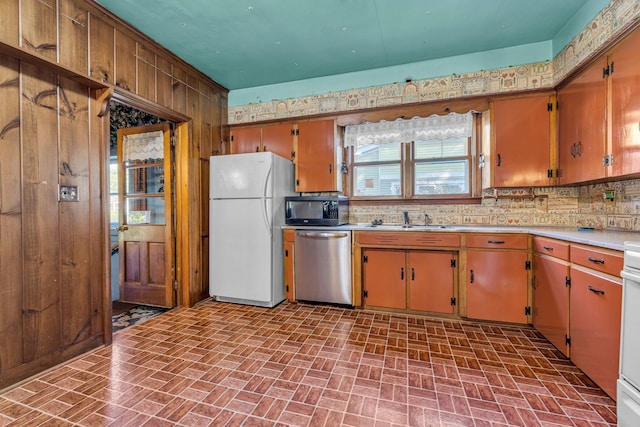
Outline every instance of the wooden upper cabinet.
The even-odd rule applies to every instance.
[[[340,146],[337,136],[337,128],[334,120],[319,120],[298,123],[295,139],[296,167],[296,192],[342,191],[342,179],[340,171]]]
[[[558,185],[570,184],[604,178],[607,171],[603,165],[603,158],[606,153],[606,84],[607,80],[603,78],[603,71],[607,66],[606,58],[602,58],[591,65],[569,83],[558,91],[558,162],[559,166],[558,177]]]
[[[262,151],[269,151],[287,159],[292,160],[293,145],[292,126],[289,122],[283,124],[271,125],[262,127]]]
[[[610,176],[621,176],[640,172],[640,55],[638,55],[638,46],[640,46],[640,31],[636,30],[612,50],[609,60],[611,98],[611,122],[612,138],[610,153],[614,156],[609,173]]]
[[[547,94],[541,94],[533,96],[497,99],[491,103],[491,137],[492,141],[490,159],[485,158],[485,162],[491,161],[491,172],[490,182],[483,182],[483,188],[494,187],[546,186],[554,183],[552,171],[556,168],[551,163],[551,138],[553,130],[551,124],[555,114],[555,96]]]
[[[230,154],[234,154],[256,152],[260,151],[261,137],[261,127],[240,127],[232,129],[231,136]]]
[[[292,160],[293,145],[292,124],[288,123],[267,125],[261,127],[257,126],[251,127],[239,127],[232,129],[231,133],[232,137],[231,150],[231,154],[268,151],[276,154],[287,159]]]

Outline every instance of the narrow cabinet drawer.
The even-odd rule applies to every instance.
[[[403,232],[399,233],[391,232],[367,232],[359,232],[358,243],[362,245],[384,245],[410,247],[416,246],[419,247],[460,247],[460,235],[447,233],[415,232]]]
[[[528,249],[528,234],[518,235],[492,234],[473,234],[467,236],[467,247],[472,248],[510,249]]]
[[[567,261],[569,260],[569,244],[558,240],[541,237],[533,237],[533,247],[534,251],[551,256]]]
[[[597,249],[589,247],[578,246],[572,245],[571,249],[570,258],[571,262],[598,271],[619,277],[623,266],[623,256],[621,252],[613,251],[614,250],[609,251],[604,249]]]

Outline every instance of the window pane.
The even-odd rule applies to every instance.
[[[137,198],[128,198],[126,201],[125,219],[129,225],[142,224],[165,224],[165,213],[164,197],[139,197]]]
[[[353,167],[354,175],[355,196],[393,196],[401,194],[401,173],[399,164],[390,164],[388,165],[379,165],[357,166]]]
[[[452,139],[436,140],[415,141],[415,159],[429,159],[466,156],[468,148],[468,138],[450,138]]]
[[[354,160],[356,163],[367,162],[392,161],[399,161],[401,157],[400,143],[394,142],[396,143],[390,143],[379,145],[364,145],[357,147],[354,156]]]
[[[164,168],[161,164],[154,166],[127,167],[125,171],[125,194],[148,193],[146,194],[160,193],[164,193]]]
[[[457,161],[451,161],[415,163],[415,180],[414,195],[435,195],[458,194],[465,194],[469,193],[469,183],[468,172],[469,174],[468,160],[461,160]]]

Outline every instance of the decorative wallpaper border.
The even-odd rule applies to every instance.
[[[587,27],[579,34],[551,61],[442,77],[356,89],[260,103],[255,103],[229,108],[228,119],[230,125],[321,114],[335,113],[372,108],[459,98],[487,94],[498,94],[552,87],[571,71],[587,59],[608,41],[634,21],[640,18],[640,0],[612,0],[611,4],[601,11]]]

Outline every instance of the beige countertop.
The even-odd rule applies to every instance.
[[[416,225],[409,228],[404,228],[400,225],[386,225],[372,226],[368,224],[348,224],[334,227],[308,226],[284,226],[283,229],[310,229],[323,230],[382,231],[425,232],[475,232],[498,233],[526,233],[536,236],[542,236],[572,242],[623,251],[625,241],[640,241],[640,232],[634,231],[601,230],[587,231],[580,231],[574,227],[550,227],[528,226],[505,226],[483,225],[452,225],[440,226],[436,225],[422,226]]]

